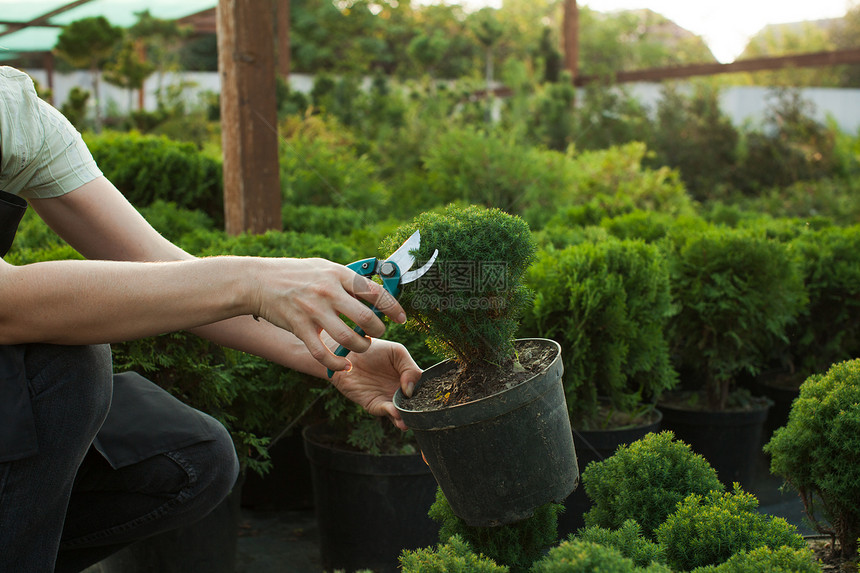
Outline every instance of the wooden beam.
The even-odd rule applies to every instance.
[[[579,77],[573,82],[578,86],[604,81],[610,83],[653,82],[668,79],[676,79],[699,76],[746,72],[771,71],[790,68],[809,67],[819,67],[860,63],[860,47],[842,50],[829,51],[781,56],[746,59],[724,64],[720,63],[697,64],[672,67],[654,68],[632,71],[621,71],[610,77],[592,75]]]
[[[565,66],[574,81],[578,76],[579,42],[578,32],[579,28],[579,13],[577,0],[565,0],[563,11],[563,31],[565,62]]]
[[[291,49],[290,26],[290,0],[278,0],[277,5],[278,39],[278,71],[281,77],[288,82],[291,69]]]
[[[5,22],[10,29],[0,32],[0,36],[4,36],[28,27],[50,25],[46,23],[51,17],[55,16],[89,2],[92,0],[76,0],[51,11],[41,15],[26,22],[17,22],[19,23]]]
[[[223,156],[225,223],[227,234],[235,235],[245,232],[260,233],[273,229],[282,230],[275,86],[273,6],[271,0],[219,0],[217,18],[218,26],[219,72],[221,83],[221,117]]]

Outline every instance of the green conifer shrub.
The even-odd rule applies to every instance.
[[[790,244],[798,253],[809,302],[799,314],[789,348],[792,365],[802,374],[801,380],[812,374],[825,371],[834,363],[860,356],[860,224],[849,227],[826,227],[822,229],[799,234]]]
[[[843,557],[853,558],[857,555],[858,541],[860,534],[860,474],[857,470],[860,459],[860,358],[832,365],[825,374],[813,374],[803,383],[790,411],[788,423],[784,427],[777,429],[764,451],[771,455],[771,472],[782,477],[790,487],[799,492],[808,516],[819,531],[833,536],[837,542],[836,546]]]
[[[652,433],[633,443],[620,446],[613,455],[603,461],[590,463],[582,473],[582,482],[587,495],[595,504],[584,516],[586,526],[613,529],[621,528],[627,520],[634,520],[641,526],[643,534],[648,538],[653,538],[655,529],[674,511],[677,504],[692,494],[704,495],[713,490],[722,491],[723,487],[714,470],[703,457],[693,452],[688,445],[674,439],[673,432],[665,431],[658,434]]]
[[[692,573],[747,573],[756,572],[779,573],[818,573],[822,570],[820,566],[815,560],[813,553],[808,549],[797,549],[785,546],[774,549],[765,546],[749,551],[742,551],[734,555],[725,562],[719,565],[700,567],[693,569]]]
[[[508,573],[508,567],[496,564],[492,559],[476,554],[467,543],[459,535],[454,535],[445,542],[434,548],[425,548],[414,550],[404,550],[399,558],[402,573]]]
[[[697,233],[670,232],[667,245],[674,298],[680,309],[669,321],[669,334],[679,370],[686,367],[702,379],[701,391],[709,409],[722,410],[729,406],[738,377],[743,371],[754,375],[766,364],[767,359],[778,342],[786,340],[786,329],[806,303],[806,296],[797,260],[786,245],[753,230],[712,227]]]
[[[478,552],[509,568],[512,573],[525,572],[546,550],[558,541],[557,522],[558,515],[563,509],[563,505],[552,503],[546,504],[537,508],[532,517],[511,524],[494,527],[471,527],[454,514],[441,489],[438,487],[435,501],[427,514],[440,525],[439,537],[441,543],[447,543],[458,537],[466,542]]]
[[[535,293],[534,304],[523,320],[523,330],[532,335],[556,340],[562,347],[564,385],[571,422],[576,428],[589,430],[605,427],[611,414],[620,412],[632,420],[657,400],[663,392],[677,384],[677,375],[671,364],[665,327],[673,309],[667,265],[661,251],[655,246],[639,241],[625,241],[609,238],[596,243],[586,242],[561,250],[543,250],[526,274],[526,282]]]
[[[686,571],[698,567],[723,563],[740,551],[749,551],[762,547],[776,549],[785,546],[795,549],[807,548],[806,541],[798,534],[796,528],[782,519],[757,512],[758,501],[755,496],[742,490],[736,483],[733,492],[713,491],[705,495],[693,494],[687,497],[656,531],[658,543],[664,548],[667,564],[674,569]]]
[[[459,363],[465,372],[478,368],[516,368],[518,363],[513,344],[521,316],[530,302],[530,293],[524,281],[525,271],[535,258],[536,246],[527,224],[522,219],[494,208],[453,205],[438,211],[423,213],[412,222],[402,226],[384,241],[381,249],[383,253],[390,254],[418,229],[421,234],[421,247],[415,254],[416,268],[428,261],[435,248],[439,250],[438,258],[429,272],[415,282],[404,285],[400,301],[414,325],[428,336],[428,342],[436,353]]]

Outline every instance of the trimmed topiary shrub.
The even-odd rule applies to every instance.
[[[557,522],[558,515],[563,509],[563,505],[551,503],[538,507],[530,518],[507,525],[492,527],[471,527],[454,514],[441,489],[437,488],[436,502],[431,507],[428,514],[432,519],[440,524],[439,538],[442,543],[446,543],[455,538],[459,537],[480,553],[510,568],[512,573],[527,571],[533,562],[543,555],[547,548],[558,541]]]
[[[734,492],[713,491],[705,495],[693,494],[687,497],[656,531],[658,543],[664,548],[666,561],[673,569],[686,571],[698,567],[723,563],[740,551],[748,551],[763,547],[775,549],[785,546],[795,549],[807,548],[806,541],[798,534],[796,528],[781,518],[765,515],[757,511],[758,501],[754,495],[742,491],[739,485],[735,484]]]
[[[721,492],[724,488],[714,470],[703,457],[693,452],[687,444],[675,440],[672,432],[665,431],[658,434],[650,434],[632,444],[620,446],[614,455],[601,462],[591,462],[582,473],[583,488],[595,504],[584,516],[586,526],[595,526],[611,529],[621,528],[627,520],[634,520],[641,526],[643,535],[653,539],[655,530],[675,509],[677,504],[692,494],[704,495],[714,490]]]
[[[833,536],[837,542],[835,546],[843,557],[852,558],[857,555],[860,532],[860,474],[857,470],[860,459],[860,358],[833,365],[825,374],[813,374],[800,386],[800,396],[794,400],[786,426],[777,429],[764,451],[772,456],[771,472],[784,478],[789,486],[799,492],[808,516],[818,531]]]
[[[457,362],[463,371],[461,379],[466,379],[474,370],[521,368],[514,349],[514,338],[518,330],[520,318],[530,302],[530,292],[524,282],[525,271],[535,258],[536,246],[527,224],[521,219],[497,209],[487,209],[476,206],[464,207],[453,205],[439,211],[423,213],[411,223],[402,226],[382,243],[382,252],[391,253],[418,229],[421,234],[421,246],[415,253],[416,268],[428,261],[434,250],[438,248],[438,257],[432,268],[421,278],[404,286],[400,300],[412,324],[428,336],[428,342],[434,352]],[[456,383],[450,394],[454,400],[469,389]]]

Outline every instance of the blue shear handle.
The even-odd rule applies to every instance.
[[[369,258],[346,265],[359,274],[366,277],[372,276],[377,270],[378,258]],[[396,299],[400,291],[400,270],[395,264],[395,270],[393,275],[388,277],[383,277],[383,288]],[[333,354],[340,357],[345,357],[351,351],[340,344]],[[373,305],[372,310],[381,320],[384,316],[382,312]],[[357,326],[353,330],[360,336],[366,336],[365,332],[361,327]],[[328,378],[332,378],[334,371],[327,369]]]

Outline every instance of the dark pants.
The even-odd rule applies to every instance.
[[[113,378],[108,346],[73,347],[46,345],[27,345],[23,357],[38,449],[35,454],[0,463],[0,572],[33,573],[80,571],[131,542],[170,529],[193,523],[208,513],[227,496],[238,474],[238,461],[228,432],[215,419],[185,406],[144,379],[136,380],[112,409]],[[124,412],[137,402],[132,395],[143,387],[151,403],[153,395],[174,411],[194,418],[195,430],[183,438],[182,427],[171,428],[170,440],[165,440],[163,420],[142,418],[138,412]],[[102,426],[121,427],[123,419],[131,421],[127,439],[144,443],[142,460],[125,455],[118,464],[98,439]],[[104,440],[107,444],[122,442],[123,436],[112,435]],[[160,444],[155,451],[147,441]],[[200,426],[208,433],[201,438]]]

